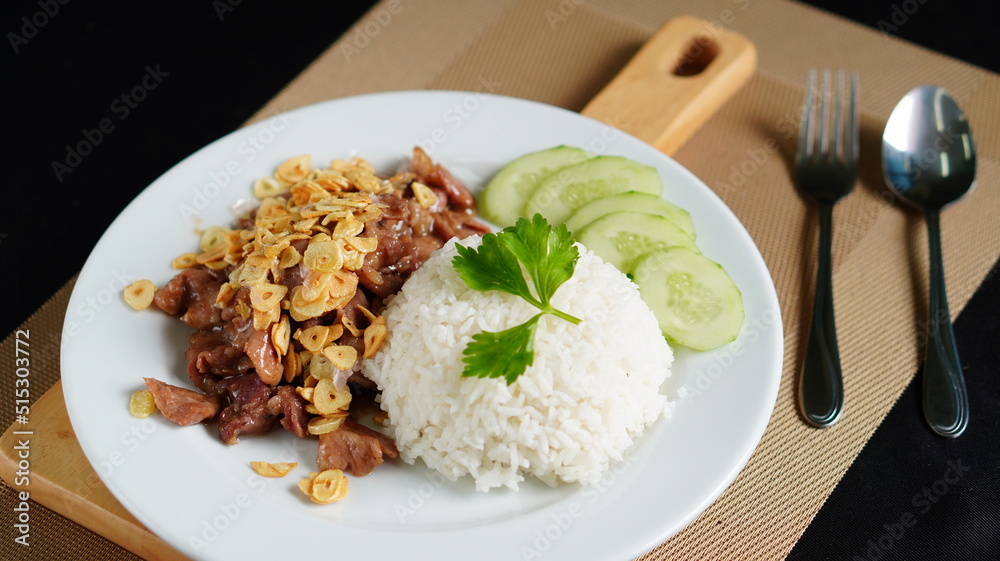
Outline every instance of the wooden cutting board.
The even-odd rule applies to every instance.
[[[13,425],[0,438],[0,476],[14,488],[30,494],[30,498],[151,561],[190,561],[187,557],[150,532],[121,505],[104,485],[95,470],[87,460],[71,427],[63,396],[61,382],[56,382],[31,408],[30,425]],[[18,476],[20,456],[25,447],[28,451],[30,483],[22,484],[25,478]]]
[[[751,77],[756,67],[757,57],[753,44],[743,36],[695,18],[683,16],[671,19],[652,36],[640,50],[604,89],[582,110],[582,114],[601,121],[627,132],[671,156]]]
[[[750,78],[756,68],[756,50],[745,37],[694,18],[679,17],[669,21],[653,36],[625,67],[583,110],[583,114],[630,133],[670,156]],[[189,559],[149,531],[115,499],[86,458],[73,432],[65,406],[61,383],[57,383],[32,406],[30,426],[13,425],[0,438],[0,476],[13,488],[30,494],[30,498],[151,561],[184,561]],[[30,484],[25,485],[18,466],[23,447],[30,451]]]

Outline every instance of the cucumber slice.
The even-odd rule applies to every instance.
[[[613,212],[622,211],[632,211],[659,215],[664,217],[689,234],[693,241],[696,237],[694,223],[687,211],[659,196],[651,194],[632,191],[600,198],[590,202],[576,210],[565,223],[570,232],[577,232],[595,220]]]
[[[641,295],[657,317],[661,330],[668,340],[696,350],[709,350],[735,340],[740,332],[745,316],[741,293],[725,270],[718,264],[699,254],[685,248],[676,247],[646,255],[636,263],[633,273],[634,280],[639,286]]]
[[[525,215],[529,217],[539,213],[554,225],[563,224],[574,211],[595,199],[628,191],[636,191],[659,195],[662,191],[662,182],[656,169],[621,156],[600,156],[560,170],[541,183],[529,199],[524,209]]]
[[[558,170],[592,158],[591,154],[582,149],[568,146],[558,146],[553,148],[527,154],[516,159],[505,166],[496,174],[486,186],[479,199],[480,211],[483,217],[501,227],[513,225],[519,217],[525,216],[524,211],[525,203],[541,182]]]
[[[630,211],[618,211],[606,215],[590,223],[577,234],[576,239],[586,247],[625,273],[630,273],[635,263],[642,255],[676,246],[684,247],[696,253],[700,252],[689,234],[670,221],[661,216]]]

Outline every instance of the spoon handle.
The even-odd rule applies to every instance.
[[[924,416],[932,430],[943,437],[958,437],[968,425],[969,408],[967,393],[953,331],[948,304],[945,283],[938,209],[929,209],[926,214],[930,255],[930,298],[927,340],[922,388]]]
[[[819,201],[820,227],[819,250],[814,301],[811,326],[806,346],[806,355],[799,382],[799,402],[804,417],[812,426],[825,427],[832,425],[839,419],[843,405],[842,373],[836,334],[833,301],[831,254],[833,202]]]

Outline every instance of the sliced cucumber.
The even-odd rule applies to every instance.
[[[563,224],[573,212],[595,199],[628,191],[636,191],[660,195],[662,191],[662,182],[656,169],[621,156],[600,156],[572,166],[561,169],[542,182],[528,200],[523,211],[527,217],[539,213],[554,225]]]
[[[709,350],[735,340],[740,332],[745,316],[741,293],[725,270],[719,265],[700,254],[685,248],[676,247],[646,255],[637,262],[633,270],[634,281],[639,285],[641,295],[657,317],[661,330],[668,340],[696,350]]]
[[[693,241],[696,237],[694,223],[687,211],[657,195],[633,191],[630,191],[593,200],[576,210],[565,223],[570,232],[577,232],[595,220],[613,212],[624,211],[629,211],[660,215],[669,220],[689,234]]]
[[[513,225],[519,217],[525,216],[524,211],[525,203],[539,185],[556,171],[592,158],[591,154],[582,149],[568,146],[559,146],[552,148],[527,154],[516,159],[502,168],[486,186],[479,199],[480,211],[484,218],[501,227]]]
[[[635,263],[642,255],[677,246],[684,247],[696,253],[700,252],[690,235],[672,222],[661,216],[629,211],[619,211],[605,215],[586,226],[576,235],[575,239],[623,272],[630,273]]]

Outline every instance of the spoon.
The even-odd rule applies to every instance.
[[[890,188],[908,203],[923,211],[926,219],[930,254],[930,305],[922,390],[924,416],[932,430],[941,436],[958,437],[968,425],[969,408],[966,389],[949,313],[941,249],[939,214],[942,208],[960,198],[972,187],[976,170],[976,155],[970,128],[965,115],[951,96],[941,86],[923,85],[913,89],[902,98],[890,115],[883,134],[882,149],[883,174]]]

